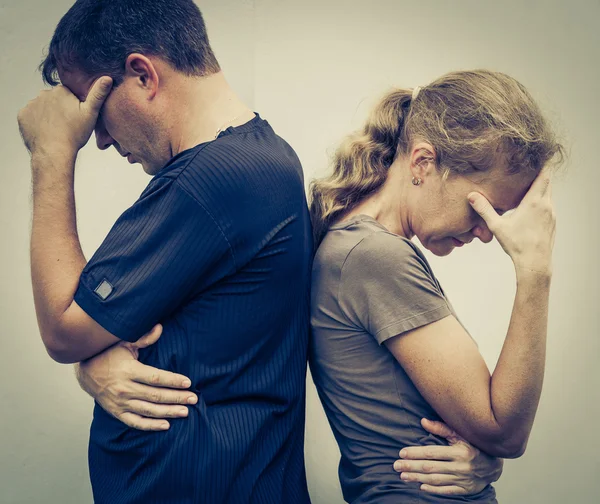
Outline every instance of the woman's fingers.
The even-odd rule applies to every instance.
[[[133,428],[145,431],[163,431],[169,429],[170,425],[166,420],[159,420],[141,417],[142,416],[129,412],[124,412],[117,417],[120,421]]]
[[[191,381],[185,376],[145,365],[137,361],[132,363],[131,374],[131,379],[137,382],[157,387],[178,388],[187,388],[191,386]]]
[[[140,384],[131,389],[127,395],[129,399],[128,403],[134,400],[140,400],[156,404],[181,405],[196,404],[198,400],[197,395],[189,391],[184,391],[145,385]]]
[[[544,196],[550,188],[551,184],[551,169],[547,164],[540,172],[534,180],[528,193],[534,196]]]
[[[139,400],[131,400],[128,404],[128,412],[136,414],[142,417],[162,419],[171,418],[179,418],[188,416],[188,408],[180,405],[168,405],[160,404]]]
[[[161,335],[163,329],[161,324],[156,324],[151,330],[140,338],[135,342],[129,344],[133,347],[138,349],[145,348],[157,342]]]

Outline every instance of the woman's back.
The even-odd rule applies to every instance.
[[[313,263],[311,313],[312,334],[310,352],[311,373],[342,454],[339,471],[344,498],[352,503],[415,502],[496,502],[494,489],[490,485],[475,496],[439,496],[421,491],[418,483],[403,482],[391,467],[401,448],[413,445],[447,444],[443,440],[425,431],[420,422],[423,417],[435,420],[440,418],[424,399],[395,358],[382,343],[390,337],[435,321],[454,313],[424,256],[412,242],[388,231],[374,219],[365,215],[358,215],[330,227],[317,252]]]

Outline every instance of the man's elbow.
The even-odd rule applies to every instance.
[[[504,436],[499,437],[495,436],[494,437],[486,439],[481,444],[482,449],[487,453],[495,457],[506,459],[513,459],[521,457],[525,452],[527,445],[528,437]]]
[[[56,330],[51,331],[44,331],[42,334],[42,339],[48,354],[55,362],[62,364],[72,364],[80,361],[81,359],[74,350],[67,342],[65,336]]]
[[[506,459],[515,459],[521,457],[525,453],[527,445],[527,440],[522,441],[518,441],[509,443],[502,447],[503,454],[499,456]]]

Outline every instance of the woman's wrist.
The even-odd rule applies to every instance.
[[[518,284],[524,282],[545,282],[550,283],[553,272],[552,263],[549,261],[542,261],[526,263],[522,262],[519,263],[514,261],[513,264],[514,266]]]

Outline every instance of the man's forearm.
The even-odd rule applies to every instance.
[[[72,303],[81,273],[86,263],[80,244],[77,232],[73,182],[76,155],[33,155],[32,160],[33,202],[33,216],[30,254],[33,291],[39,328],[45,343],[63,314]]]

